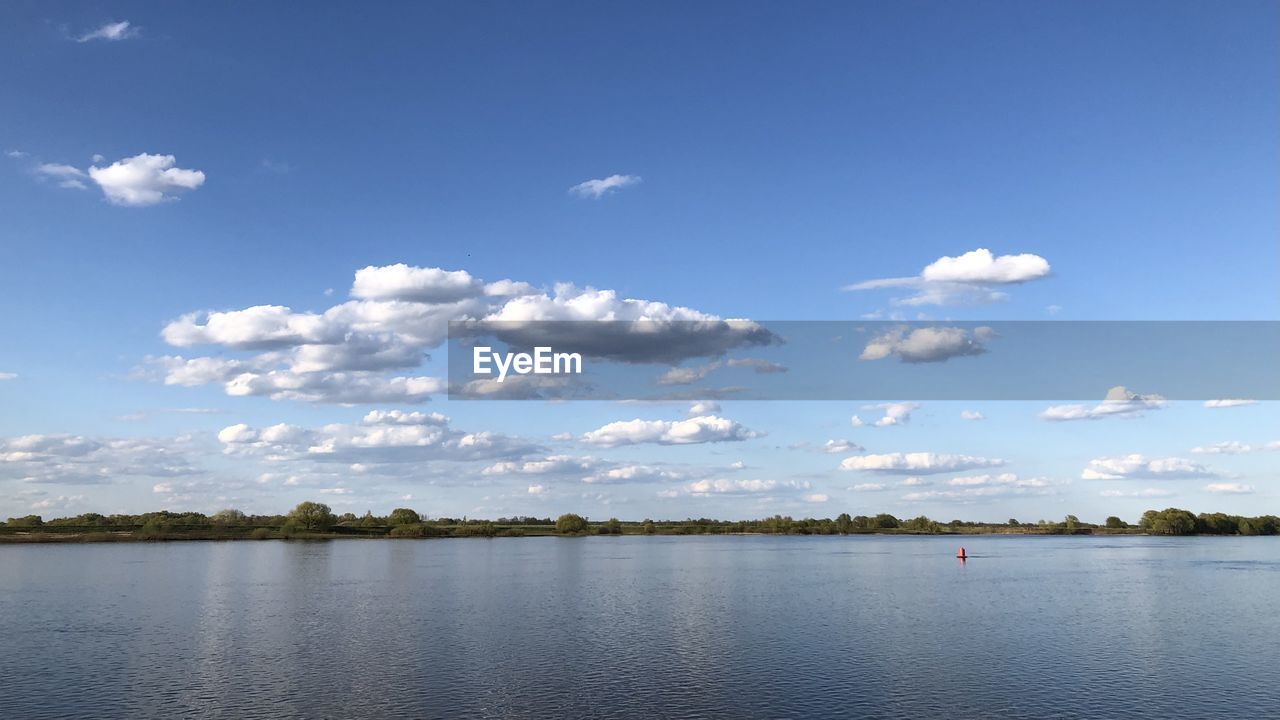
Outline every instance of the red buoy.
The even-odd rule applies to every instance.
[[[960,547],[956,556],[957,558],[962,559],[967,559],[966,551],[964,547]]]

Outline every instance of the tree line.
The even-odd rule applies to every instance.
[[[0,525],[0,539],[52,535],[80,535],[82,539],[283,538],[313,536],[383,536],[401,538],[455,537],[505,537],[554,534],[568,536],[642,534],[689,535],[718,534],[831,535],[869,533],[930,534],[1010,533],[1047,534],[1141,533],[1159,535],[1280,535],[1280,518],[1273,516],[1244,517],[1219,513],[1196,513],[1176,508],[1146,511],[1134,526],[1113,515],[1101,524],[1086,523],[1069,514],[1060,521],[1021,522],[1012,518],[1003,523],[952,520],[945,523],[923,515],[902,520],[888,513],[852,516],[845,512],[834,518],[796,518],[780,515],[754,520],[729,521],[708,519],[622,521],[616,518],[598,522],[570,512],[555,519],[518,516],[494,520],[446,517],[426,518],[411,508],[396,508],[383,517],[369,511],[359,516],[349,512],[338,515],[326,504],[306,500],[285,515],[251,515],[232,508],[209,515],[196,512],[157,511],[135,515],[85,513],[77,516],[45,520],[37,514],[10,518]]]

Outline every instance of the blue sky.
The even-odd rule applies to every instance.
[[[274,305],[317,314],[348,301],[356,270],[398,264],[529,283],[550,299],[558,281],[726,317],[803,320],[891,317],[946,319],[1276,319],[1280,180],[1279,6],[1274,3],[1064,3],[586,4],[407,4],[235,8],[167,4],[13,3],[0,7],[1,312],[0,397],[0,516],[175,507],[281,510],[310,496],[359,512],[408,504],[430,514],[751,515],[882,511],[981,518],[1134,515],[1150,505],[1275,512],[1276,425],[1271,403],[1212,409],[1187,401],[1134,406],[1103,418],[1053,422],[1040,417],[1051,403],[920,403],[904,424],[853,428],[850,417],[877,418],[858,403],[725,403],[712,415],[753,431],[752,439],[599,447],[580,438],[616,420],[682,421],[688,407],[579,403],[333,402],[227,394],[224,381],[167,385],[160,357],[246,359],[256,352],[214,343],[174,347],[161,332],[186,314]],[[351,436],[368,412],[443,412],[458,433],[500,432],[512,445],[491,457],[324,463],[255,442],[223,443],[223,428],[288,424],[308,433],[293,450]],[[978,250],[1044,258],[1051,272],[989,287],[1008,298],[987,304],[896,305],[911,289],[841,290],[866,280],[915,276],[933,262]],[[839,469],[843,458],[911,452],[1003,459],[1003,465],[921,475]],[[1092,460],[1130,457],[1191,462],[1123,467],[1120,480],[1083,480]],[[641,179],[593,199],[568,191],[581,182],[618,175]],[[546,456],[577,458],[551,473],[515,471]],[[838,455],[814,449],[830,439],[851,439],[865,451]],[[641,466],[647,481],[597,481],[610,470]],[[381,376],[439,377],[434,360]],[[1249,445],[1249,452],[1190,453],[1228,440]],[[143,156],[174,157],[168,166],[144,169]],[[1162,497],[1101,497],[1153,490]]]

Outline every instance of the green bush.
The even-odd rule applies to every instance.
[[[582,534],[588,532],[588,523],[587,519],[579,515],[571,513],[560,515],[556,522],[556,532],[562,534]]]
[[[395,538],[421,538],[445,536],[449,534],[447,530],[431,525],[421,523],[396,526],[389,531],[389,536]]]

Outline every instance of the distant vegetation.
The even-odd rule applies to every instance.
[[[163,511],[133,515],[101,515],[96,513],[46,520],[37,515],[10,518],[0,525],[0,542],[172,540],[203,539],[307,539],[353,537],[384,537],[399,538],[629,535],[785,534],[790,535],[882,534],[1041,534],[1280,535],[1280,519],[1275,516],[1244,517],[1217,513],[1194,514],[1178,508],[1146,511],[1135,526],[1113,515],[1100,525],[1083,522],[1071,514],[1059,521],[989,523],[954,520],[945,523],[923,516],[903,520],[889,514],[851,516],[845,512],[833,519],[796,518],[778,515],[758,520],[730,521],[707,519],[621,521],[615,518],[597,522],[571,512],[554,519],[523,516],[485,520],[462,518],[425,518],[413,509],[397,508],[385,516],[345,514],[336,515],[328,505],[309,501],[301,503],[286,515],[249,515],[233,508],[209,515]]]

